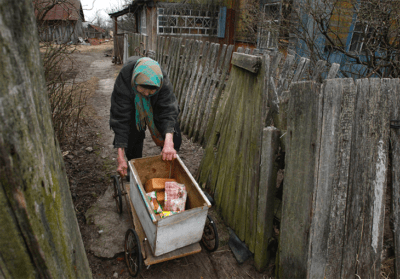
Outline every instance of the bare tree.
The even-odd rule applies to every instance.
[[[400,31],[399,27],[400,13],[400,2],[387,0],[353,0],[349,1],[337,0],[325,0],[317,1],[310,0],[299,2],[287,3],[283,2],[283,7],[289,7],[289,12],[281,13],[281,26],[286,27],[280,30],[280,42],[291,40],[291,48],[297,50],[301,56],[307,56],[314,62],[321,59],[331,62],[341,63],[340,73],[344,77],[400,77],[400,69],[399,53],[400,49]]]
[[[58,140],[62,143],[66,140],[74,141],[72,136],[76,137],[82,115],[81,113],[85,106],[88,97],[83,84],[75,82],[75,78],[77,74],[83,75],[85,73],[78,69],[77,64],[72,55],[75,50],[74,46],[69,44],[73,37],[77,37],[77,33],[78,26],[83,18],[80,7],[80,2],[75,0],[37,0],[33,1],[35,13],[35,19],[38,30],[40,42],[40,49],[47,91],[50,102],[50,106],[54,128]],[[71,24],[67,21],[71,18],[75,20]]]
[[[118,23],[117,21],[118,27],[119,29],[132,32],[136,32],[137,28],[136,17],[134,16],[135,10],[131,10],[131,13],[121,16],[118,17]],[[132,0],[118,0],[120,1],[113,2],[113,6],[112,6],[108,9],[107,13],[110,13],[122,10],[126,8],[132,4]]]

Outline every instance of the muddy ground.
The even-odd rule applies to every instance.
[[[88,244],[96,233],[87,222],[85,214],[112,185],[110,175],[115,174],[116,166],[116,151],[112,147],[113,134],[108,125],[110,100],[111,93],[114,81],[122,66],[111,64],[112,41],[98,46],[79,46],[73,55],[77,62],[74,74],[77,74],[78,81],[90,83],[94,90],[84,114],[84,119],[79,126],[77,137],[71,136],[69,140],[61,143],[72,195],[77,217],[92,273],[94,278],[130,278],[124,260],[123,253],[118,254],[111,258],[104,258],[96,257],[90,249]],[[211,213],[216,221],[220,238],[220,248],[211,254],[203,249],[201,253],[177,259],[154,265],[148,268],[144,267],[138,278],[270,278],[273,274],[275,265],[271,264],[263,273],[256,272],[252,258],[239,266],[227,244],[229,238],[228,231],[217,212],[211,209]],[[189,141],[183,135],[183,142],[179,154],[191,173],[195,176],[204,152],[200,146]],[[149,156],[159,154],[159,150],[147,136],[143,156]]]

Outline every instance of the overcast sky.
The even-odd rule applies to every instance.
[[[81,0],[82,6],[84,12],[85,20],[89,22],[93,21],[93,20],[96,16],[96,14],[97,10],[99,14],[103,19],[108,19],[110,18],[108,14],[108,12],[115,11],[122,9],[123,3],[124,2],[126,1],[121,0],[111,0],[113,1],[107,0]]]

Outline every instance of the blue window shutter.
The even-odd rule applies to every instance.
[[[221,7],[219,11],[218,21],[218,25],[217,29],[218,33],[217,37],[220,38],[224,38],[225,36],[226,17],[227,12],[227,8],[225,7]]]

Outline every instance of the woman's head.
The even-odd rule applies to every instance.
[[[146,85],[136,85],[136,90],[142,95],[146,97],[154,95],[159,89],[159,87]]]
[[[155,94],[161,88],[163,80],[163,75],[160,67],[158,63],[150,58],[145,57],[138,60],[134,68],[131,82],[131,86],[137,90],[140,94],[147,97]]]

